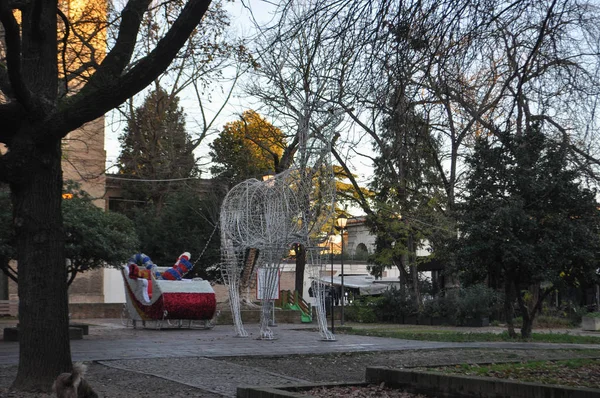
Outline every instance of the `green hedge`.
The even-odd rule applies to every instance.
[[[465,324],[471,319],[475,319],[483,317],[490,317],[503,305],[502,296],[493,290],[483,285],[475,285],[470,287],[455,289],[442,295],[425,300],[419,309],[408,289],[391,288],[378,297],[365,296],[354,300],[352,304],[346,308],[345,316],[347,320],[356,322],[369,323],[379,322],[386,323],[403,323],[407,318],[416,317],[423,317],[444,318],[450,324]]]

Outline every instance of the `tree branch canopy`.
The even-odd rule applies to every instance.
[[[10,8],[6,2],[0,2],[0,21],[4,27],[4,31],[6,47],[6,55],[7,71],[12,93],[17,100],[26,108],[31,108],[31,96],[22,76],[21,61],[21,43],[19,26]]]
[[[90,80],[88,88],[96,86],[101,86],[103,81],[108,81],[113,80],[120,75],[131,59],[135,46],[137,37],[144,12],[150,4],[152,0],[132,0],[127,3],[121,14],[121,22],[118,35],[114,47],[105,58],[100,67]]]
[[[96,73],[81,91],[73,96],[64,99],[58,108],[58,112],[51,116],[48,125],[52,127],[48,135],[39,138],[47,140],[60,138],[87,122],[103,115],[108,111],[116,107],[146,87],[165,70],[193,31],[198,25],[210,4],[210,0],[191,0],[186,3],[179,16],[165,35],[158,43],[154,50],[140,60],[124,74],[121,73],[128,67],[140,22],[141,16],[132,15],[141,11],[144,5],[148,7],[149,1],[135,1],[131,0],[123,12],[123,20],[116,44],[108,54]],[[136,27],[125,26],[125,20]]]

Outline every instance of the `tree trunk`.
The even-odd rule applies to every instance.
[[[413,291],[415,303],[416,308],[421,308],[421,302],[419,282],[418,273],[418,266],[416,260],[416,252],[413,237],[411,233],[408,238],[408,243],[407,247],[408,251],[408,259],[410,263],[410,267],[412,275]]]
[[[532,326],[535,315],[535,313],[532,313],[528,307],[525,303],[521,294],[517,292],[517,298],[522,315],[523,320],[521,330],[521,338],[527,338],[531,337],[532,330]]]
[[[254,297],[253,297],[251,289],[256,281],[256,270],[261,252],[255,248],[247,248],[244,255],[242,272],[239,283],[240,302],[244,307],[254,308],[258,307],[253,302]]]
[[[523,324],[521,330],[521,338],[531,338],[533,323],[537,314],[541,312],[542,304],[545,299],[551,291],[551,289],[542,290],[539,283],[532,286],[528,289],[531,295],[526,301],[520,294],[518,297],[519,306],[523,314]]]
[[[400,260],[395,260],[394,263],[399,272],[399,282],[401,286],[408,286],[410,278],[404,264],[404,259],[402,256],[398,259]]]
[[[514,315],[513,302],[514,298],[513,294],[512,281],[506,279],[505,284],[505,297],[504,306],[507,328],[508,335],[512,338],[516,338],[517,336],[514,327]]]
[[[298,293],[298,295],[302,298],[303,295],[304,277],[306,262],[306,251],[304,246],[300,244],[296,244],[296,260],[295,283],[295,289]]]
[[[532,331],[533,317],[527,317],[527,321],[525,315],[523,318],[523,324],[521,330],[521,336],[523,339],[527,339],[531,337]]]
[[[16,232],[19,281],[18,289],[19,301],[19,364],[17,376],[13,384],[13,388],[29,391],[49,391],[56,376],[62,372],[70,371],[72,367],[68,327],[68,310],[67,277],[64,250],[64,235],[61,208],[62,178],[60,141],[43,147],[39,146],[32,150],[28,161],[33,167],[23,181],[11,184],[13,203],[14,224]]]

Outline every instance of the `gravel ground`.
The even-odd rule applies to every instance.
[[[334,354],[317,356],[255,357],[232,357],[216,359],[202,358],[165,358],[156,360],[127,360],[94,362],[88,364],[87,379],[100,397],[119,397],[134,398],[151,397],[162,398],[205,397],[210,398],[235,396],[235,388],[240,385],[276,385],[293,384],[300,381],[321,382],[355,382],[364,380],[364,373],[367,366],[407,367],[463,363],[489,363],[492,358],[494,362],[540,359],[559,359],[598,355],[588,350],[498,350],[472,349],[444,349],[440,350],[411,350],[390,352]],[[46,398],[53,395],[9,392],[8,387],[16,375],[16,366],[0,367],[0,397],[27,398]],[[380,396],[375,387],[366,396],[354,391],[352,396],[362,397]],[[345,393],[331,392],[323,397],[336,397],[349,396]],[[410,397],[397,394],[389,397]]]

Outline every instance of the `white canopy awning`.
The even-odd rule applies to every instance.
[[[399,283],[397,279],[389,280],[376,280],[372,275],[344,275],[344,287],[347,288],[358,289],[361,296],[362,295],[376,295],[381,294],[392,286],[398,287]],[[325,276],[321,276],[320,282],[327,285],[341,286],[342,281],[340,276],[334,276],[333,278]]]

